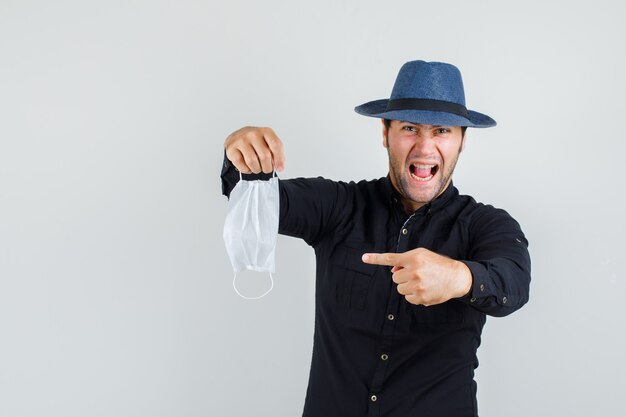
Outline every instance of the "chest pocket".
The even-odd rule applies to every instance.
[[[364,310],[367,304],[368,294],[372,285],[373,275],[376,270],[375,266],[363,263],[361,259],[362,255],[367,250],[354,248],[346,246],[337,246],[333,255],[333,281],[335,296],[337,303],[350,309],[357,310]]]

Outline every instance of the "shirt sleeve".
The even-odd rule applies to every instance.
[[[309,245],[315,247],[322,238],[341,227],[349,218],[353,206],[354,192],[348,183],[333,181],[319,177],[317,178],[300,178],[285,180],[279,179],[280,207],[279,233],[294,237],[301,238]],[[221,172],[222,192],[227,198],[240,179],[239,173],[229,159],[224,154],[224,161]],[[244,174],[243,179],[250,180],[271,178],[272,174]]]
[[[499,317],[505,316],[521,308],[529,300],[530,272],[530,256],[528,250],[528,243],[519,225],[506,211],[489,206],[485,206],[485,210],[469,224],[470,251],[468,260],[462,260],[468,267],[472,273],[473,281],[471,290],[462,300],[468,303],[478,310],[489,315]]]
[[[298,178],[279,181],[280,197],[280,212],[279,233],[294,237],[301,238],[310,246],[315,247],[325,237],[342,229],[349,220],[352,212],[354,192],[348,184],[319,177],[315,178]]]

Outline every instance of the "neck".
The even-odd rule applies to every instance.
[[[418,210],[427,203],[421,203],[415,202],[404,197],[401,197],[401,202],[403,205],[406,214],[412,214]]]

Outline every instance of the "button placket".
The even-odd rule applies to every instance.
[[[370,386],[370,409],[368,415],[378,415],[380,403],[380,396],[384,385],[385,379],[388,369],[390,353],[392,350],[392,343],[397,324],[397,316],[400,303],[400,297],[391,280],[389,282],[389,291],[386,313],[383,323],[379,351],[378,364],[375,369]]]
[[[389,285],[390,291],[387,306],[387,313],[383,325],[381,337],[380,352],[379,361],[374,373],[370,387],[370,406],[368,414],[371,416],[378,415],[380,404],[380,393],[383,387],[389,364],[390,354],[392,350],[392,342],[397,324],[397,316],[401,300],[401,295],[397,292],[395,284],[391,280]],[[396,245],[396,252],[399,253],[407,250],[409,230],[407,226],[415,214],[414,212],[403,224],[398,234]]]

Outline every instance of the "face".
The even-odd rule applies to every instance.
[[[449,186],[458,157],[464,146],[464,137],[461,126],[438,126],[409,123],[393,120],[388,130],[383,124],[383,144],[387,149],[389,157],[390,177],[392,184],[402,197],[405,209],[411,213],[438,196]]]

